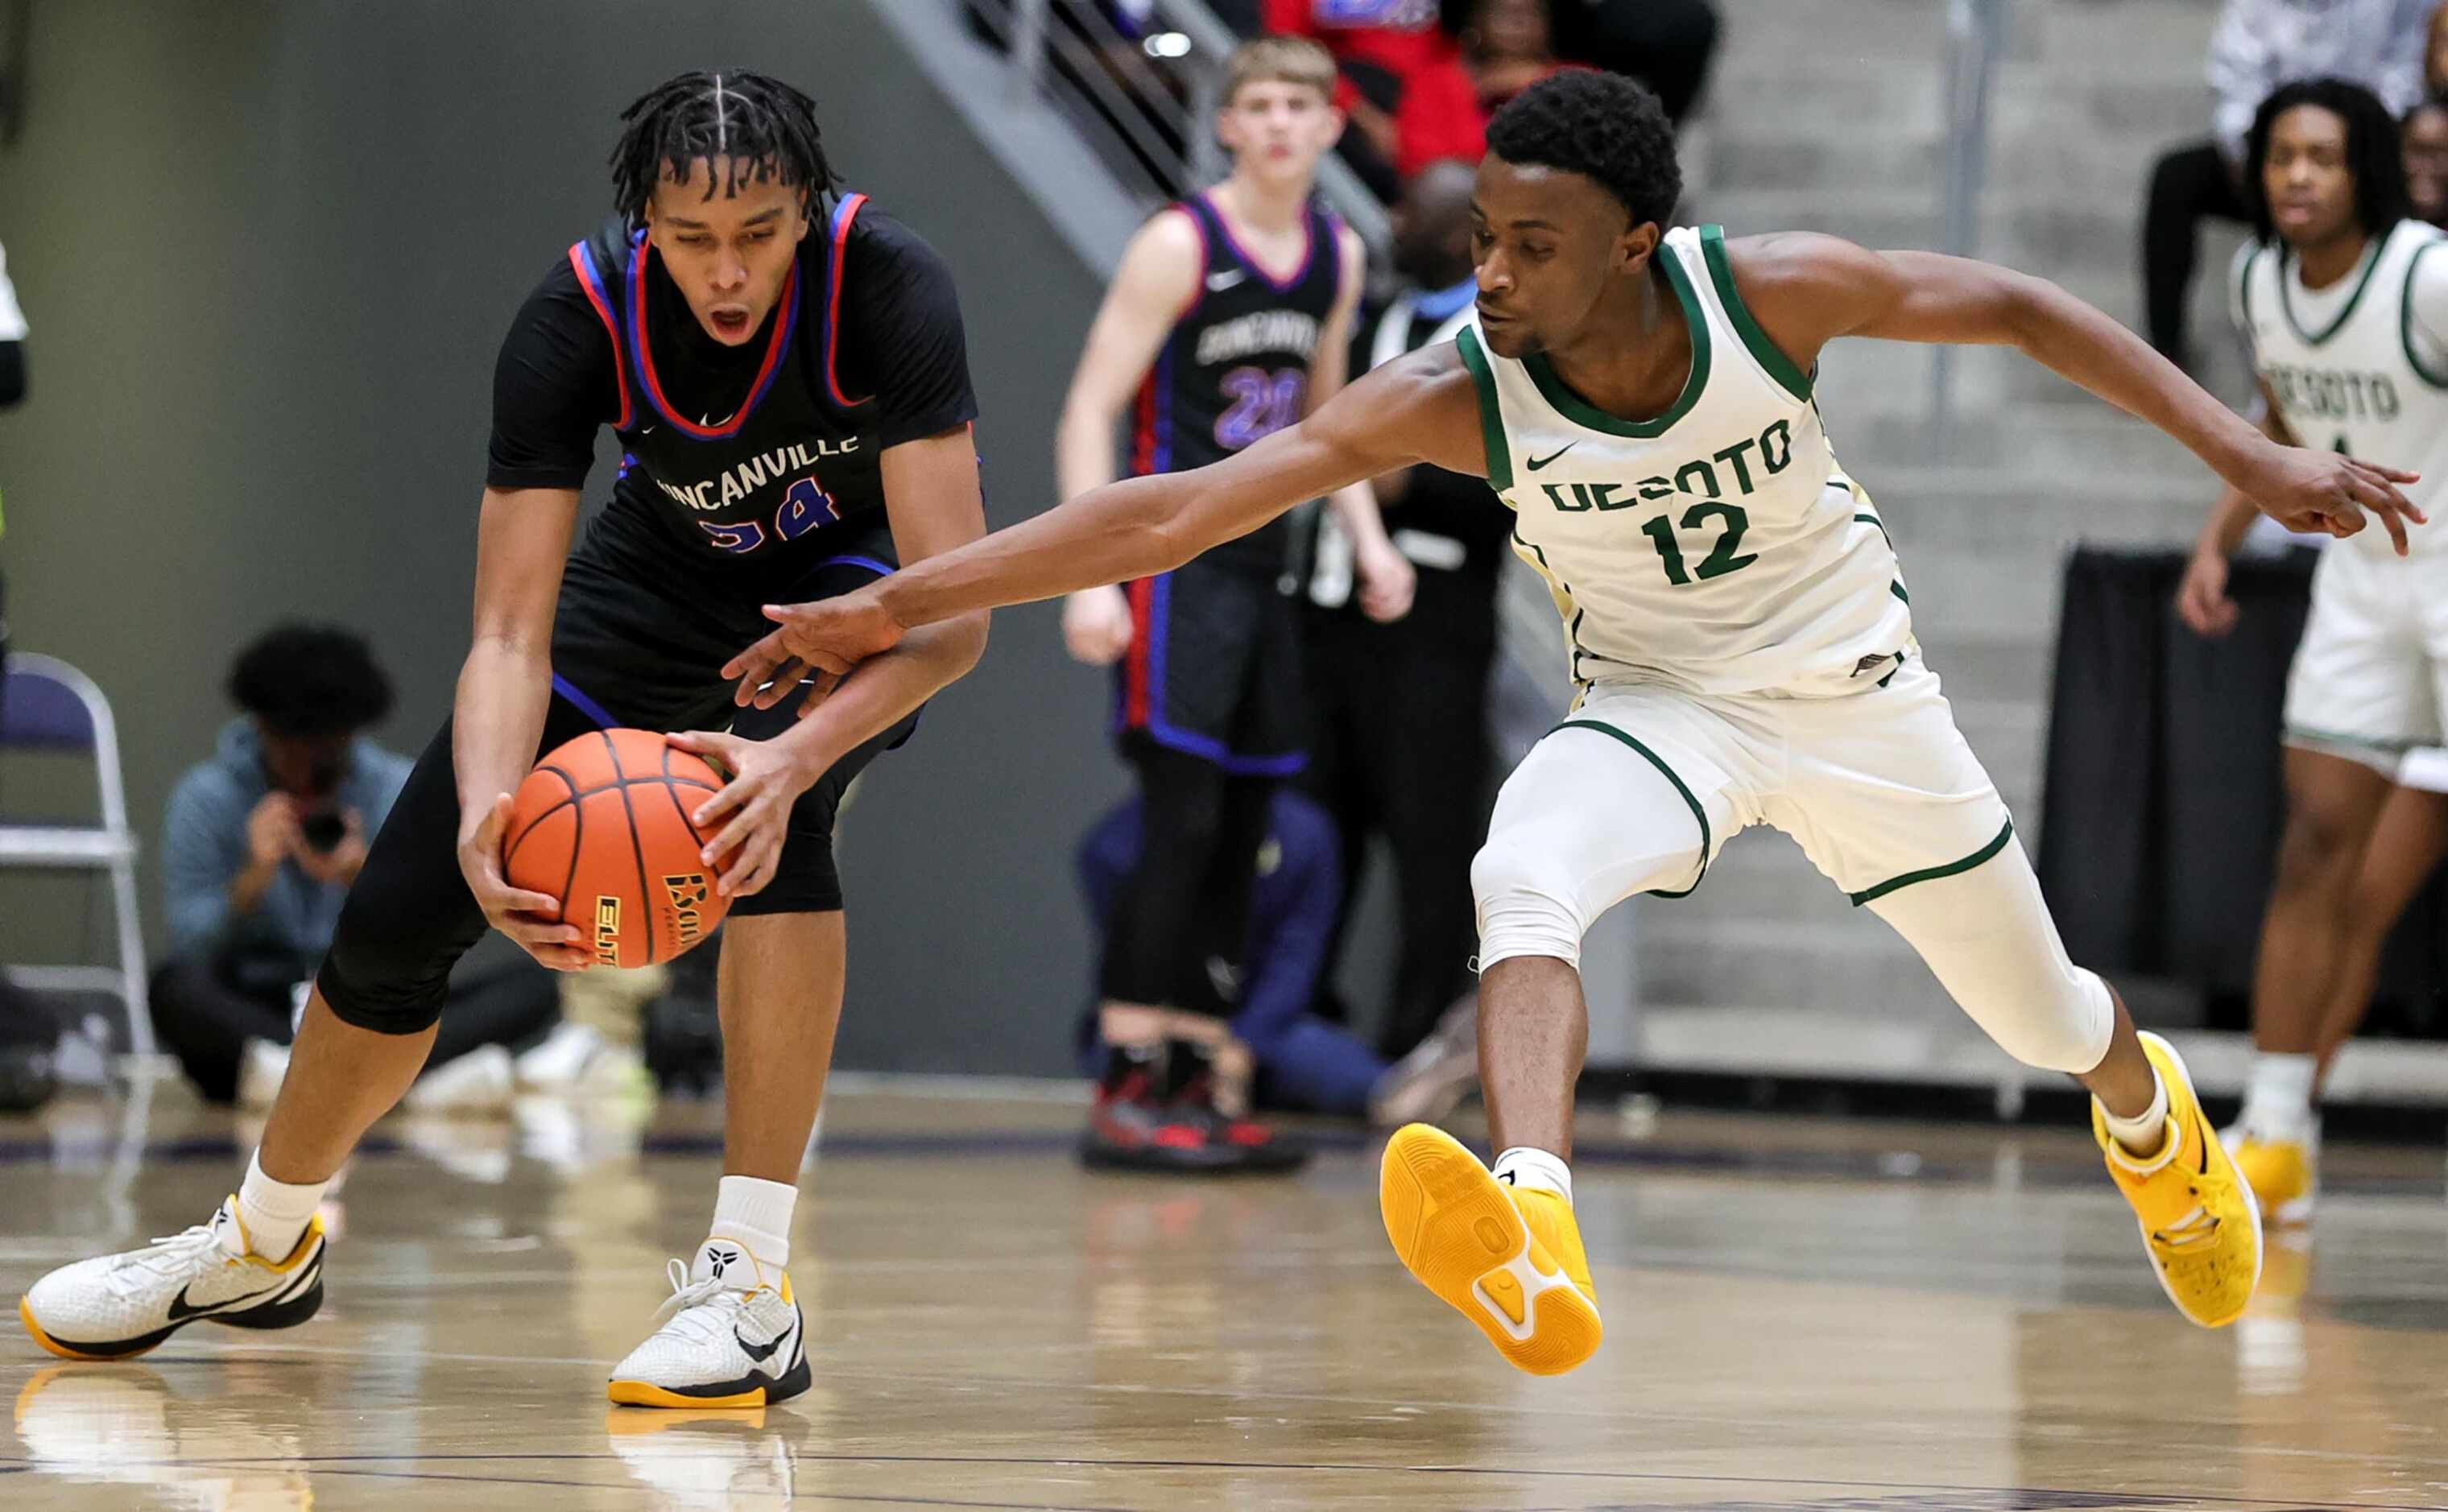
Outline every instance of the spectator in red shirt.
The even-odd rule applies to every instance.
[[[1381,197],[1390,200],[1398,196],[1401,182],[1428,163],[1447,157],[1475,162],[1484,153],[1484,118],[1458,47],[1442,27],[1439,0],[1263,0],[1260,18],[1269,32],[1308,37],[1324,45],[1336,59],[1341,79],[1335,104],[1347,112],[1354,130],[1346,136],[1343,155]]]

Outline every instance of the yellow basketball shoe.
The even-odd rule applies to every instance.
[[[2138,1038],[2165,1086],[2169,1103],[2170,1147],[2152,1161],[2137,1161],[2109,1136],[2102,1108],[2094,1101],[2094,1128],[2112,1177],[2136,1213],[2146,1250],[2166,1293],[2187,1319],[2206,1328],[2225,1327],[2243,1312],[2258,1282],[2263,1255],[2260,1214],[2254,1196],[2204,1115],[2184,1064],[2172,1047],[2158,1035],[2143,1032]]]
[[[2266,1136],[2245,1123],[2227,1131],[2226,1142],[2236,1166],[2251,1189],[2262,1211],[2272,1224],[2290,1225],[2305,1223],[2310,1219],[2318,1189],[2318,1135],[2293,1139]]]
[[[1517,1189],[1497,1181],[1485,1165],[1455,1139],[1430,1125],[1412,1123],[1389,1138],[1381,1167],[1381,1213],[1398,1258],[1425,1287],[1476,1323],[1508,1362],[1532,1374],[1560,1374],[1580,1366],[1597,1349],[1603,1332],[1584,1252],[1570,1205],[1557,1193]]]

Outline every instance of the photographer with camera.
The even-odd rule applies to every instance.
[[[239,654],[226,687],[243,715],[223,726],[214,756],[188,769],[169,800],[162,843],[172,954],[152,978],[151,1000],[157,1033],[207,1101],[267,1102],[285,1068],[296,987],[311,978],[331,941],[346,891],[366,859],[368,843],[407,779],[411,762],[363,735],[392,709],[392,686],[360,637],[335,628],[287,623],[271,630]],[[499,971],[454,979],[423,1091],[426,1102],[506,1101],[512,1084],[507,1044],[545,1033],[558,1016],[557,990],[550,973],[522,955]]]

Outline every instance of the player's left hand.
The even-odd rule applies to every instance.
[[[781,702],[808,681],[813,684],[796,713],[802,718],[810,714],[839,680],[859,662],[893,647],[906,631],[886,610],[872,586],[845,596],[798,604],[764,606],[763,614],[779,627],[724,664],[721,676],[738,679],[734,700],[737,706],[766,709]]]
[[[1412,563],[1388,542],[1361,549],[1355,555],[1355,568],[1359,581],[1358,602],[1364,613],[1376,623],[1396,622],[1410,612],[1416,590],[1418,573]]]
[[[2341,538],[2357,534],[2376,516],[2400,556],[2408,552],[2407,524],[2426,524],[2427,518],[2397,487],[2419,481],[2418,474],[2329,451],[2276,446],[2274,460],[2249,481],[2238,484],[2261,509],[2291,530],[2304,533],[2323,533]]]
[[[755,894],[772,879],[780,857],[794,803],[820,774],[805,756],[782,740],[752,740],[720,731],[667,734],[669,745],[709,759],[730,775],[724,787],[691,813],[691,823],[707,837],[700,858],[719,871],[717,893],[731,899]]]

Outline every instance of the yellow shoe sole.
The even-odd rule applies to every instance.
[[[607,1400],[618,1405],[674,1409],[762,1408],[769,1403],[767,1389],[762,1385],[736,1394],[713,1397],[687,1396],[640,1381],[613,1381],[607,1384]]]
[[[1574,1369],[1595,1353],[1603,1329],[1595,1303],[1565,1277],[1559,1263],[1530,1233],[1507,1190],[1476,1157],[1452,1138],[1428,1125],[1413,1124],[1397,1131],[1387,1143],[1381,1169],[1381,1213],[1399,1259],[1425,1287],[1477,1325],[1506,1361],[1529,1374],[1555,1375]]]

